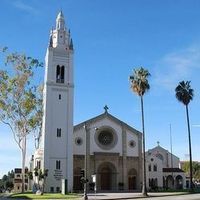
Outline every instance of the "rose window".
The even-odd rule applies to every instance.
[[[113,134],[111,132],[107,131],[103,131],[99,134],[98,139],[100,143],[100,144],[105,145],[110,145],[113,141]]]

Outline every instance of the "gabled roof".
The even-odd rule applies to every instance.
[[[170,154],[172,153],[170,152],[166,149],[162,147],[159,145],[153,148],[148,150],[147,152],[149,152],[150,150],[150,152],[155,150],[159,148],[160,149],[165,151]],[[173,156],[179,159],[176,155],[172,154]]]
[[[83,125],[89,125],[96,122],[97,121],[101,120],[102,119],[107,118],[117,123],[118,124],[120,124],[125,127],[132,132],[137,133],[135,134],[141,135],[142,133],[132,127],[124,122],[115,117],[107,112],[103,112],[105,113],[99,115],[95,117],[85,121],[81,123],[74,126],[74,131],[83,127],[85,126]]]

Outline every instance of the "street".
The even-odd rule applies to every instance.
[[[95,195],[93,194],[88,194],[88,199],[91,200],[97,200],[104,199],[108,200],[121,199],[138,199],[142,200],[146,199],[153,200],[153,199],[158,200],[167,200],[171,199],[176,200],[200,200],[200,193],[196,194],[175,193],[148,193],[149,196],[144,198],[145,197],[142,197],[141,193],[99,193]]]

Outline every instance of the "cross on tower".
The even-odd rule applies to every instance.
[[[106,104],[104,107],[105,113],[107,113],[109,108],[108,107]]]
[[[160,144],[160,142],[158,140],[157,143],[158,147]]]

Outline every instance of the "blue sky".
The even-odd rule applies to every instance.
[[[149,70],[151,74],[150,82],[151,88],[144,98],[146,134],[146,148],[153,148],[160,140],[160,145],[170,150],[169,128],[171,123],[172,129],[173,153],[183,160],[188,160],[188,141],[185,110],[184,106],[176,100],[174,89],[180,80],[190,80],[195,94],[194,99],[190,104],[190,113],[193,154],[193,160],[200,160],[199,148],[200,118],[199,114],[200,100],[200,87],[199,83],[200,65],[200,0],[169,0],[165,1],[155,0],[51,0],[32,0],[28,1],[22,0],[0,0],[0,23],[1,27],[0,38],[0,46],[8,46],[11,51],[23,52],[43,61],[47,46],[51,27],[55,25],[55,20],[58,12],[61,8],[65,17],[67,28],[70,28],[75,48],[74,64],[75,68],[75,91],[74,124],[79,123],[102,113],[104,105],[108,105],[110,113],[137,129],[141,131],[141,115],[139,98],[131,92],[128,78],[134,67],[143,66]],[[13,168],[21,166],[20,152],[12,137],[11,131],[0,123],[0,177]],[[29,157],[33,151],[33,136],[29,135]],[[38,81],[43,81],[43,70],[38,77]]]

